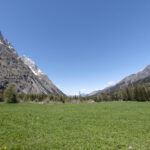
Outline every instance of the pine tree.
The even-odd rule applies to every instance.
[[[137,87],[135,87],[134,90],[134,100],[139,101],[139,92]]]

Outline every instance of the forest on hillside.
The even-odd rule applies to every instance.
[[[124,88],[121,89],[116,91],[110,92],[101,93],[101,94],[89,97],[90,98],[97,102],[106,101],[142,101],[140,102],[145,101],[150,101],[150,87],[145,85],[138,85],[140,86],[136,86]]]

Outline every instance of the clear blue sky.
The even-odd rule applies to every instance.
[[[48,74],[51,80],[64,92],[68,94],[74,94],[81,90],[85,92],[91,91],[96,89],[100,89],[110,84],[119,80],[128,75],[139,71],[149,64],[150,64],[150,0],[1,0],[0,5],[0,29],[4,35],[14,46],[19,55],[25,55],[34,60],[41,70]]]

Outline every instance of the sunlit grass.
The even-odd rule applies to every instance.
[[[86,150],[90,149],[93,150],[97,149],[104,150],[116,150],[120,149],[125,150],[129,149],[142,150],[150,150],[150,103],[126,102],[111,102],[109,103],[78,104],[45,105],[33,104],[0,104],[0,147],[7,147],[8,150],[10,149],[45,150],[52,150],[56,149],[63,150]]]

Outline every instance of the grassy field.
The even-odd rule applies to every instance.
[[[108,103],[77,104],[69,104],[51,105],[27,104],[23,103],[17,104],[0,104],[0,146],[2,147],[6,146],[8,150],[21,150],[31,150],[56,150],[54,149],[63,150],[119,150],[117,149],[126,150],[130,149],[139,150],[150,150],[150,103],[126,102],[110,102]]]

